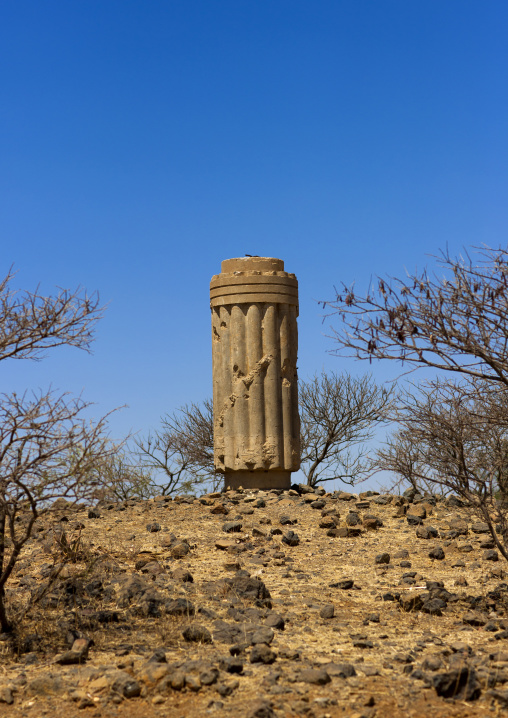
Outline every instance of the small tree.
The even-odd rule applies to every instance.
[[[339,480],[345,483],[354,484],[367,478],[375,470],[375,464],[366,447],[366,443],[372,440],[376,426],[385,420],[393,392],[377,385],[370,375],[355,377],[345,373],[339,375],[322,373],[309,381],[299,383],[299,401],[301,425],[301,468],[311,486],[328,481]]]
[[[133,499],[149,499],[161,492],[153,479],[152,472],[145,467],[140,466],[136,456],[127,451],[127,446],[124,442],[119,446],[110,443],[110,451],[101,457],[97,457],[90,470],[95,475],[89,479],[96,478],[98,487],[92,498],[98,500],[118,502]]]
[[[401,429],[394,443],[381,454],[381,466],[400,472],[402,461],[414,453],[417,460],[410,468],[413,478],[456,492],[487,522],[495,542],[506,557],[494,528],[493,516],[498,518],[502,537],[506,534],[504,513],[508,508],[508,500],[504,492],[505,478],[506,414],[498,408],[506,406],[505,393],[508,387],[508,249],[476,248],[477,260],[473,261],[470,256],[454,258],[444,251],[438,259],[441,276],[424,272],[410,274],[404,279],[377,279],[364,296],[356,294],[354,287],[345,285],[328,306],[341,317],[343,326],[334,333],[340,350],[362,359],[387,359],[400,361],[412,368],[426,367],[461,376],[466,380],[464,384],[438,381],[427,386],[420,398],[407,398],[400,412]],[[406,447],[411,441],[414,451],[400,453],[402,440]]]
[[[141,464],[146,470],[159,472],[163,480],[155,485],[163,496],[182,492],[187,493],[199,486],[210,485],[215,490],[222,481],[222,476],[215,473],[213,446],[213,407],[211,399],[207,399],[201,404],[192,403],[177,409],[174,413],[163,416],[161,429],[148,436],[146,440],[136,441]]]
[[[473,380],[457,383],[436,380],[427,383],[418,394],[407,392],[398,411],[399,429],[395,438],[379,454],[380,467],[408,478],[416,489],[423,486],[458,495],[486,523],[495,542],[504,557],[508,559],[508,391],[504,386],[485,389],[484,382]],[[494,529],[497,523],[499,532]]]
[[[55,499],[63,497],[72,501],[89,496],[97,487],[91,463],[112,451],[104,436],[106,420],[102,419],[94,424],[81,417],[88,405],[82,401],[48,391],[30,395],[4,394],[0,395],[0,625],[3,632],[11,631],[13,627],[5,603],[5,587],[23,547],[29,537],[40,510]],[[72,292],[61,290],[53,297],[45,297],[38,293],[18,292],[11,289],[13,274],[11,270],[0,284],[0,360],[11,358],[40,360],[48,349],[63,345],[73,346],[89,351],[95,324],[102,313],[97,295],[88,296],[79,290]],[[74,459],[68,460],[77,446]]]
[[[413,367],[427,367],[465,375],[491,383],[508,385],[508,250],[486,248],[477,251],[479,258],[476,263],[467,255],[456,259],[444,252],[438,259],[438,266],[444,271],[442,276],[431,275],[425,270],[420,273],[410,273],[403,279],[377,279],[364,296],[356,294],[353,286],[344,286],[332,302],[323,303],[341,318],[343,327],[335,331],[335,338],[339,345],[338,351],[363,359],[388,359],[401,361]]]

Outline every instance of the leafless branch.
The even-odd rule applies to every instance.
[[[374,471],[375,467],[365,445],[372,439],[376,425],[385,420],[386,414],[392,398],[392,392],[376,385],[370,376],[354,377],[346,373],[339,374],[323,372],[307,382],[300,382],[299,397],[301,424],[301,465],[309,485],[313,486],[320,482],[330,481],[338,479],[346,483],[353,484],[366,478]]]

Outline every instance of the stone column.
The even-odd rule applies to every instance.
[[[290,474],[300,467],[300,426],[298,410],[297,373],[297,341],[298,285],[295,275],[284,271],[284,262],[280,259],[261,257],[245,257],[222,261],[221,274],[213,276],[211,283],[214,429],[215,464],[217,470],[225,474],[225,486],[252,488],[290,488]]]

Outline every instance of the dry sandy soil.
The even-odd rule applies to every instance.
[[[95,511],[58,504],[37,521],[36,531],[22,555],[7,593],[11,612],[26,606],[31,595],[33,604],[14,637],[0,636],[0,716],[114,716],[133,718],[233,715],[254,718],[302,716],[353,718],[505,715],[508,711],[508,593],[503,560],[497,560],[484,527],[463,508],[447,500],[432,503],[375,495],[328,494],[317,492],[229,492],[201,497],[103,504]],[[44,589],[56,566],[58,577]]]

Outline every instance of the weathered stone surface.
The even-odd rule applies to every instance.
[[[263,257],[243,257],[222,261],[222,273],[212,278],[210,288],[212,320],[213,393],[214,397],[214,448],[216,469],[225,474],[225,485],[234,488],[291,488],[291,472],[298,470],[300,462],[300,446],[296,365],[297,347],[298,285],[295,276],[284,271],[284,262],[279,259]]]

